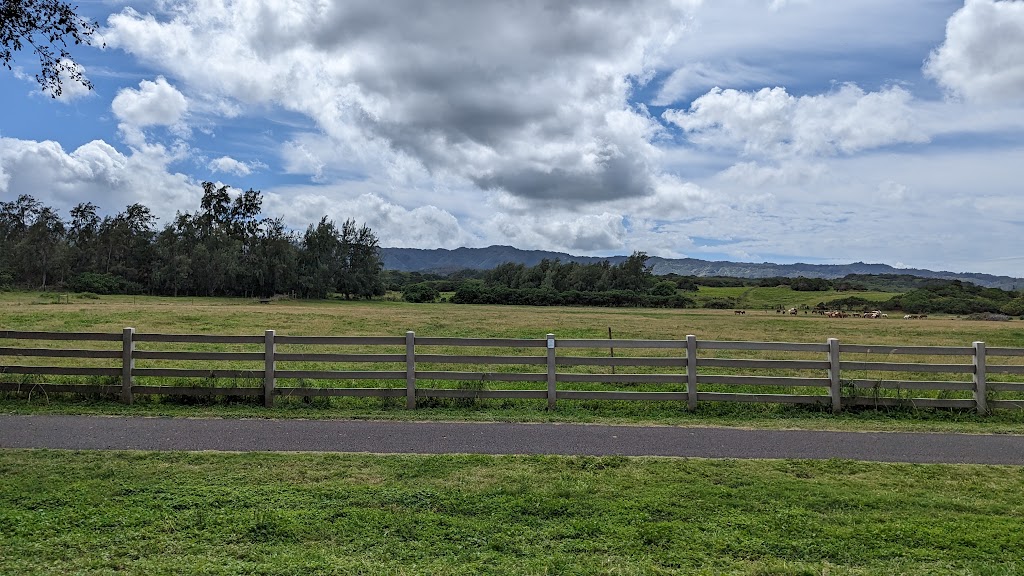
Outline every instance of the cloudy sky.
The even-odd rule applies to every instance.
[[[204,180],[264,191],[264,212],[300,229],[324,215],[368,223],[386,246],[433,248],[501,244],[590,255],[626,254],[639,249],[651,255],[744,261],[843,263],[859,261],[1024,277],[1024,0],[588,0],[584,1],[172,0],[133,2],[79,0],[80,11],[102,24],[98,45],[74,50],[95,91],[70,84],[56,101],[38,91],[32,54],[21,54],[14,72],[0,71],[0,200],[28,194],[63,211],[89,200],[109,214],[141,201],[166,222],[177,212],[196,209]]]

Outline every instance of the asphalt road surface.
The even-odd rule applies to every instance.
[[[871,461],[929,463],[937,462],[1024,465],[1024,436],[917,433],[881,433],[719,428],[617,426],[558,424],[464,423],[330,420],[215,419],[26,415],[0,415],[0,448],[39,448],[101,450],[266,451],[315,451],[322,452],[609,455],[721,458],[814,459],[838,458]]]

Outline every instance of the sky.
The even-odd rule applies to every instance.
[[[486,2],[475,0],[158,0],[147,2],[79,0],[79,12],[101,23],[93,45],[73,47],[73,55],[95,90],[69,82],[57,100],[39,91],[33,54],[19,53],[14,71],[0,70],[0,201],[28,194],[62,212],[87,200],[111,215],[138,201],[167,224],[176,212],[197,210],[203,181],[263,191],[264,213],[299,231],[323,217],[367,223],[384,246],[430,248],[480,247],[498,244],[600,256],[643,251],[652,256],[753,262],[868,263],[1024,276],[1024,0],[525,0]]]

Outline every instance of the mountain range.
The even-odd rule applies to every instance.
[[[798,277],[836,279],[851,274],[897,274],[948,280],[960,280],[983,286],[1011,290],[1024,289],[1024,279],[977,273],[961,273],[908,268],[896,268],[889,265],[858,262],[847,264],[804,264],[747,263],[724,261],[712,261],[690,258],[675,259],[652,257],[647,261],[656,275],[673,274],[691,276],[722,276],[746,278],[779,277]],[[494,245],[485,248],[429,249],[401,248],[380,248],[385,270],[432,272],[443,274],[465,269],[488,270],[507,262],[519,263],[529,266],[537,265],[544,259],[584,263],[598,263],[606,260],[613,264],[624,261],[628,256],[593,257],[538,250],[522,250],[509,246]]]

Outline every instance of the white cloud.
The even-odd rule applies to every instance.
[[[842,153],[848,154],[886,145],[909,142],[925,142],[929,137],[918,128],[910,93],[897,85],[869,94],[853,84],[845,84],[836,91],[819,95],[794,97],[783,88],[766,88],[753,92],[716,88],[694,101],[689,110],[667,110],[662,116],[685,131],[689,140],[699,145],[714,148],[737,150],[752,156],[812,156]]]
[[[264,192],[265,199],[263,213],[274,216],[282,216],[286,224],[301,232],[309,224],[320,220],[325,215],[338,223],[349,218],[368,225],[375,233],[383,246],[410,247],[426,246],[452,248],[474,244],[474,238],[463,229],[457,218],[447,211],[431,205],[422,205],[411,209],[399,205],[377,193],[353,193],[353,189],[345,185],[330,185],[326,186],[305,186],[273,188]]]
[[[779,186],[810,185],[822,179],[827,173],[827,167],[820,162],[810,163],[797,160],[793,160],[774,165],[763,165],[756,162],[741,162],[731,166],[717,175],[717,179],[750,187],[758,188],[766,186]]]
[[[744,63],[729,61],[719,61],[711,62],[702,61],[687,63],[676,69],[666,78],[653,101],[654,105],[669,105],[698,90],[703,91],[712,86],[730,86],[755,82],[762,84],[779,79],[778,74]]]
[[[91,95],[92,91],[84,84],[74,79],[66,72],[60,72],[61,90],[61,94],[55,98],[56,100],[63,103],[67,103]],[[75,69],[83,78],[87,78],[84,66],[75,62],[68,60],[63,60],[62,65]]]
[[[228,156],[223,156],[210,161],[207,166],[212,171],[227,173],[233,174],[237,176],[247,176],[257,169],[264,168],[267,166],[259,162],[242,162]]]
[[[1024,95],[1024,37],[1024,1],[967,0],[964,6],[948,20],[945,42],[931,53],[925,66],[925,72],[951,93],[973,101],[989,102],[994,101],[1020,102]]]
[[[370,160],[371,166],[417,164],[431,174],[454,175],[472,181],[479,190],[502,189],[518,196],[578,202],[650,194],[658,171],[657,149],[651,145],[660,124],[629,103],[633,78],[644,78],[689,3],[664,0],[634,0],[627,6],[618,2],[502,3],[465,2],[442,9],[423,9],[419,2],[327,2],[312,4],[221,0],[183,2],[163,20],[128,9],[109,18],[103,40],[176,77],[196,92],[211,93],[254,105],[274,105],[312,117],[335,149],[382,151],[387,157]],[[318,172],[316,156],[295,145],[290,150],[293,168]]]
[[[183,118],[188,108],[188,103],[184,95],[166,81],[163,76],[158,76],[155,81],[142,80],[139,84],[139,89],[126,88],[119,90],[112,102],[111,107],[114,113],[123,124],[136,128],[152,126],[172,126],[178,124]]]
[[[152,146],[124,155],[101,139],[89,142],[68,153],[56,142],[0,138],[0,171],[7,176],[0,179],[0,191],[4,196],[31,195],[45,204],[66,209],[80,202],[91,201],[110,211],[116,211],[126,205],[138,202],[150,207],[158,216],[170,217],[177,210],[197,204],[202,191],[186,175],[168,172],[168,165],[175,157],[161,146]]]

